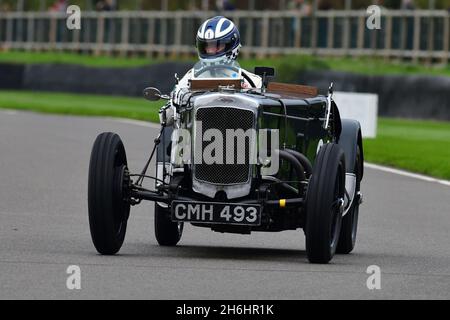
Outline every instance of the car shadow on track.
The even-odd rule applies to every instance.
[[[163,247],[155,245],[147,245],[143,246],[137,245],[129,245],[127,249],[128,252],[132,251],[137,253],[128,253],[124,250],[123,255],[131,257],[146,257],[169,258],[185,258],[206,259],[243,260],[262,261],[293,262],[297,263],[301,260],[306,260],[306,252],[302,250],[280,249],[272,248],[236,247],[212,246],[180,245],[176,247]]]

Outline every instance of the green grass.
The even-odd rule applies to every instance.
[[[387,119],[383,118],[379,120],[378,135],[376,139],[364,139],[365,157],[367,161],[399,168],[436,177],[450,180],[450,123],[440,122]],[[119,117],[158,122],[158,111],[163,102],[152,103],[140,98],[131,98],[104,96],[52,93],[10,91],[0,91],[0,108],[35,111],[39,112],[75,115]]]
[[[395,75],[420,75],[443,76],[450,76],[450,64],[444,65],[432,65],[428,66],[424,64],[419,64],[400,62],[386,62],[385,59],[365,57],[359,58],[333,58],[325,60],[329,63],[332,70],[349,72],[354,73],[370,75],[384,75],[388,74]]]
[[[418,121],[412,120],[380,119],[378,123],[378,134],[376,139],[367,139],[364,141],[365,155],[367,161],[403,169],[436,177],[450,180],[450,122]]]
[[[78,65],[102,68],[103,67],[111,67],[115,68],[124,67],[138,67],[163,62],[167,60],[144,58],[146,57],[125,57],[103,56],[98,56],[83,54],[79,54],[60,52],[36,52],[14,51],[5,51],[0,53],[0,63],[40,64],[67,64]],[[178,61],[183,61],[183,59],[178,59]]]
[[[158,112],[164,102],[150,102],[141,98],[134,98],[111,96],[85,95],[58,93],[37,92],[15,91],[0,91],[0,108],[33,111],[44,113],[49,113],[71,115],[100,116],[120,117],[157,122],[159,121]]]
[[[442,76],[450,76],[450,65],[440,66],[430,66],[401,62],[387,62],[383,59],[367,57],[351,58],[301,56],[287,56],[283,57],[270,59],[263,59],[239,60],[240,64],[245,68],[249,70],[253,70],[254,66],[260,65],[271,66],[275,67],[278,76],[280,76],[280,80],[289,82],[297,80],[298,72],[309,70],[329,70],[346,72],[365,75],[419,75]]]
[[[450,65],[442,66],[428,66],[419,64],[387,62],[382,59],[368,57],[356,58],[328,58],[299,55],[259,59],[239,59],[240,64],[245,68],[249,70],[253,70],[255,66],[272,66],[276,68],[279,81],[289,81],[296,80],[298,72],[306,70],[332,70],[371,75],[398,74],[420,74],[438,76],[450,76]],[[12,51],[0,52],[0,62],[11,63],[18,63],[31,64],[35,63],[46,64],[54,63],[63,64],[72,64],[96,67],[138,67],[170,60],[155,59],[140,57],[122,57],[85,55],[72,53],[56,52],[34,52]],[[178,58],[177,61],[195,62],[196,58]]]

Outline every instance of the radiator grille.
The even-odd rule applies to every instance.
[[[207,108],[198,108],[195,119],[202,122],[202,137],[208,129],[216,129],[220,131],[224,139],[223,154],[223,164],[195,164],[194,169],[195,179],[213,184],[223,185],[242,184],[249,181],[250,169],[250,165],[249,161],[250,155],[250,139],[246,139],[245,144],[245,164],[238,164],[236,152],[237,148],[237,144],[235,141],[235,148],[233,164],[226,164],[227,147],[227,143],[225,143],[226,131],[228,129],[236,130],[241,128],[245,132],[250,129],[254,128],[254,114],[251,110],[246,110],[230,107],[209,107]],[[195,152],[203,152],[206,147],[212,142],[195,141]],[[197,159],[200,159],[199,154],[196,154]],[[201,143],[201,148],[198,147],[198,143]]]

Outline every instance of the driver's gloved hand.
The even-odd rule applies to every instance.
[[[175,118],[176,109],[169,101],[169,103],[162,107],[159,112],[159,117],[160,123],[167,126],[171,126],[174,124]]]
[[[173,90],[171,94],[172,104],[173,105],[176,107],[183,105],[184,101],[187,96],[187,93],[190,91],[186,88],[176,86],[174,90]]]

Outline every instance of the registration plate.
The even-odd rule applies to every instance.
[[[246,225],[251,226],[257,226],[261,225],[261,205],[234,204],[224,203],[189,202],[183,201],[173,201],[171,208],[172,221],[185,222],[212,224]]]

